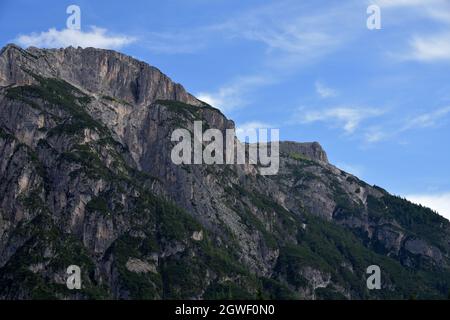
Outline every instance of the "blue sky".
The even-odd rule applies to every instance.
[[[373,184],[381,186],[393,193],[429,205],[450,218],[450,0],[347,0],[327,1],[307,0],[241,1],[219,0],[118,1],[39,1],[1,0],[0,5],[0,46],[13,42],[25,47],[32,45],[41,47],[90,46],[116,49],[157,67],[192,93],[218,107],[241,128],[266,127],[280,128],[281,140],[319,141],[328,153],[331,162]],[[66,30],[66,8],[73,3],[81,8],[81,31]],[[376,3],[381,9],[381,30],[369,30],[366,25],[367,7]]]

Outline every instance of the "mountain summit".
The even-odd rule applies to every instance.
[[[195,120],[202,120],[205,127],[225,130],[234,128],[234,123],[213,107],[197,99],[154,67],[117,52],[92,48],[40,49],[8,45],[0,51],[0,270],[0,299],[55,298],[92,299],[229,299],[315,299],[446,298],[450,289],[450,223],[432,211],[391,195],[383,189],[368,184],[330,164],[325,152],[318,143],[280,142],[280,173],[272,176],[259,175],[256,165],[175,165],[171,160],[171,133],[180,126],[191,131]],[[79,291],[66,288],[67,268],[72,265],[80,266],[82,276],[82,287]],[[380,266],[382,289],[369,290],[366,285],[367,267]]]

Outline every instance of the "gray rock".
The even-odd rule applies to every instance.
[[[355,272],[367,266],[356,266],[347,247],[351,243],[368,256],[384,254],[400,266],[420,268],[420,264],[402,258],[403,251],[430,261],[443,273],[449,266],[449,245],[450,233],[448,223],[429,214],[428,230],[433,230],[433,236],[415,229],[391,212],[396,207],[387,202],[392,197],[383,190],[369,185],[329,163],[326,153],[318,143],[280,142],[280,170],[277,176],[260,176],[256,165],[174,165],[169,155],[174,144],[170,139],[173,130],[182,127],[192,131],[193,121],[201,119],[205,128],[232,129],[235,125],[218,110],[198,100],[155,68],[125,55],[113,51],[90,48],[43,49],[31,48],[24,50],[11,44],[0,51],[0,233],[0,281],[9,285],[0,290],[0,298],[31,298],[34,290],[23,283],[14,282],[16,267],[22,265],[43,283],[63,283],[66,264],[80,264],[85,272],[85,286],[110,298],[204,298],[216,286],[237,285],[254,297],[261,288],[256,288],[255,279],[266,279],[288,288],[295,297],[318,298],[317,292],[330,290],[348,298],[361,298],[365,295],[330,274],[344,268],[356,282],[363,277]],[[334,254],[342,261],[331,261],[327,252],[314,252],[316,236],[326,243],[336,241]],[[70,297],[56,291],[55,298],[90,298],[89,293],[77,293]],[[180,273],[192,285],[187,289],[175,281]],[[403,297],[397,286],[389,283],[393,297]],[[316,264],[320,260],[329,266],[322,271]],[[306,283],[297,284],[295,276],[305,277]],[[341,233],[353,241],[342,242]],[[295,254],[289,257],[290,247],[296,248]],[[129,282],[139,278],[140,286]],[[301,263],[292,275],[295,263]]]

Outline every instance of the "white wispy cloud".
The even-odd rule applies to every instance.
[[[259,71],[254,74],[244,75],[240,74],[233,79],[226,82],[218,89],[201,90],[197,95],[200,99],[213,105],[224,111],[228,111],[248,103],[254,91],[262,86],[279,82],[289,77],[296,72],[303,66],[310,65],[342,46],[359,30],[351,27],[352,23],[349,15],[357,14],[351,8],[353,1],[343,4],[318,7],[310,3],[286,0],[265,4],[240,13],[228,19],[209,25],[162,33],[150,34],[147,46],[151,51],[162,52],[192,52],[212,46],[218,42],[231,44],[240,41],[258,42],[261,46],[261,57],[255,60],[254,64],[259,65]]]
[[[337,91],[333,89],[328,87],[322,83],[318,81],[316,81],[315,86],[316,92],[320,97],[325,98],[334,97],[337,95]]]
[[[291,72],[302,66],[316,62],[323,57],[333,52],[344,45],[356,36],[360,30],[354,26],[352,17],[356,18],[357,14],[354,9],[355,1],[349,1],[335,5],[329,4],[319,9],[312,3],[296,1],[276,1],[274,3],[256,8],[231,19],[224,24],[224,28],[231,38],[239,38],[262,43],[266,48],[267,59],[265,64],[270,68]]]
[[[447,219],[450,220],[450,192],[445,193],[437,194],[419,194],[407,195],[406,198],[412,202],[418,204],[428,207],[434,210]]]
[[[381,8],[393,14],[392,17],[396,16],[399,21],[408,28],[412,30],[418,24],[418,20],[423,18],[443,27],[435,30],[447,29],[450,22],[450,1],[446,0],[378,0],[376,2]],[[411,32],[405,45],[405,49],[393,54],[389,54],[389,56],[403,60],[413,60],[421,62],[429,62],[450,61],[450,32],[439,32],[430,31],[420,34]],[[406,16],[405,11],[415,13],[403,22],[401,17]]]
[[[151,52],[159,54],[192,54],[204,49],[207,45],[206,43],[211,35],[213,31],[208,27],[203,28],[193,28],[188,31],[166,32],[150,32],[141,37],[139,44]]]
[[[431,36],[414,36],[409,42],[409,51],[401,56],[407,60],[416,60],[424,62],[442,61],[446,60],[450,61],[450,33],[444,33]]]
[[[285,59],[276,60],[280,65],[287,64],[291,66],[298,64],[302,61],[311,61],[330,52],[342,43],[340,35],[332,33],[315,23],[307,24],[300,20],[294,19],[284,23],[276,24],[267,24],[262,18],[251,25],[247,25],[242,21],[235,21],[234,33],[236,31],[236,36],[263,43],[267,48],[266,52],[272,56],[278,54],[282,54]],[[322,20],[321,16],[316,16],[317,20]]]
[[[297,116],[302,123],[325,122],[329,123],[335,127],[340,127],[348,134],[353,133],[364,120],[382,115],[385,111],[381,109],[373,108],[345,107],[337,107],[316,111],[305,111],[304,109],[300,109]]]
[[[84,31],[72,29],[68,29],[58,30],[54,28],[51,28],[47,31],[22,35],[20,35],[15,39],[19,44],[26,47],[30,46],[50,48],[56,48],[72,46],[77,47],[92,47],[108,49],[118,49],[135,41],[136,38],[124,35],[110,34],[107,29],[91,26],[90,31]]]
[[[403,127],[401,127],[400,131],[407,131],[405,130],[424,128],[434,127],[440,124],[444,120],[446,116],[450,114],[450,106],[445,107],[426,113],[424,113],[406,120],[406,122]]]
[[[356,11],[349,9],[351,3],[328,6],[319,10],[314,10],[314,6],[299,1],[281,0],[255,7],[213,24],[168,31],[146,33],[142,44],[153,52],[174,53],[192,53],[218,43],[230,42],[243,40],[257,42],[263,45],[264,52],[267,57],[266,63],[269,67],[290,68],[322,57],[345,43],[349,34],[354,33],[355,29],[350,27],[349,15]],[[335,29],[337,22],[340,27]]]
[[[402,10],[413,10],[418,16],[422,16],[438,21],[446,23],[450,23],[450,5],[449,1],[445,0],[378,0],[374,2],[383,9]]]
[[[388,124],[381,124],[367,127],[365,130],[364,137],[365,142],[370,143],[375,143],[387,140],[396,137],[396,138],[407,131],[439,127],[447,121],[450,114],[450,106],[408,117],[394,121],[392,121]]]
[[[263,122],[257,121],[250,121],[252,122],[248,122],[237,125],[236,130],[236,135],[240,141],[245,142],[246,138],[250,138],[248,142],[252,143],[257,142],[267,142],[267,137],[261,136],[260,136],[258,141],[254,134],[258,134],[258,130],[261,129],[270,129],[275,127],[274,125]]]
[[[220,87],[217,91],[209,92],[200,92],[196,94],[199,99],[213,106],[218,108],[224,112],[230,111],[236,108],[245,106],[249,101],[246,97],[251,91],[263,86],[271,83],[274,79],[269,79],[262,76],[246,76],[244,77],[239,77],[232,82]]]
[[[445,1],[439,0],[379,0],[374,3],[384,8],[395,7],[411,7],[435,5],[443,3]]]
[[[372,126],[367,128],[365,133],[364,134],[364,138],[365,142],[370,143],[374,143],[379,142],[386,139],[390,136],[390,132],[389,134],[386,129],[380,126]]]

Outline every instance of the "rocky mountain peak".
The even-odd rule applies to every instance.
[[[299,154],[311,159],[312,160],[321,162],[328,163],[328,158],[326,153],[322,147],[318,142],[308,142],[302,143],[291,141],[284,141],[280,143],[280,152],[288,155],[292,155]]]
[[[156,68],[129,56],[110,50],[91,48],[70,47],[62,49],[40,49],[32,47],[25,50],[13,44],[9,44],[0,51],[0,86],[28,84],[33,83],[34,79],[30,74],[31,72],[40,76],[58,78],[98,96],[108,96],[120,99],[134,105],[146,106],[157,100],[174,100],[198,106],[204,105],[184,89],[182,85],[175,83]]]
[[[205,127],[223,130],[235,127],[222,113],[198,100],[154,67],[117,52],[92,48],[40,49],[9,45],[0,51],[0,198],[0,299],[67,298],[140,299],[335,299],[406,299],[421,293],[420,298],[446,298],[450,287],[450,223],[432,211],[412,204],[368,184],[328,163],[327,155],[319,143],[280,142],[280,169],[277,175],[261,176],[253,165],[175,164],[170,157],[175,142],[170,139],[174,129],[184,128],[192,132],[193,121],[201,120]],[[66,289],[66,268],[73,264],[79,265],[83,274],[83,290],[73,293]],[[383,290],[367,291],[366,270],[369,265],[379,265],[383,275]]]
[[[9,44],[0,50],[0,86],[18,86],[36,83],[35,74],[44,77],[61,79],[87,93],[100,98],[124,102],[132,106],[148,106],[153,103],[162,100],[176,101],[200,107],[206,106],[206,104],[187,92],[182,85],[175,83],[158,69],[130,56],[111,50],[92,48],[71,47],[56,49],[43,49],[32,47],[24,49],[14,44]],[[315,161],[328,162],[327,155],[318,142],[302,143],[287,141],[280,144],[280,152],[287,154],[300,154]],[[210,113],[205,115],[212,124],[220,129],[230,128],[234,127],[233,122],[220,113]],[[127,110],[116,110],[115,114],[126,113],[130,117],[124,117],[121,121],[136,121],[132,119],[143,115],[139,112],[134,112],[131,116],[132,108]],[[109,110],[98,109],[97,111],[103,122],[110,123]],[[118,126],[127,126],[125,122]],[[141,121],[146,119],[136,119]]]

